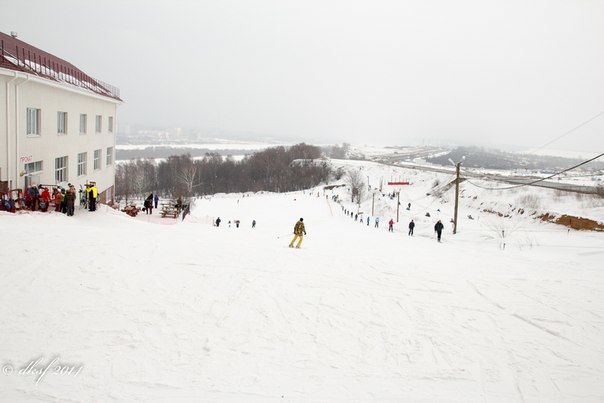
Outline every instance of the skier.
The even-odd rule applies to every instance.
[[[300,218],[298,222],[297,221],[294,227],[294,236],[291,241],[289,245],[290,249],[294,247],[294,242],[297,240],[296,248],[300,248],[301,245],[303,240],[303,236],[306,235],[305,226],[303,222],[303,218]]]
[[[371,225],[370,224],[370,218],[368,215],[367,220],[367,226]]]
[[[388,230],[389,232],[393,232],[393,228],[394,222],[392,218],[391,219],[389,222],[389,226]]]
[[[236,228],[239,228],[240,222],[240,220],[235,220],[234,222],[236,226]]]
[[[156,193],[154,196],[154,206],[156,210],[158,207],[159,197]]]
[[[358,219],[358,214],[355,214],[354,217],[355,221],[359,220]]]
[[[411,236],[413,236],[413,233],[415,225],[414,220],[412,219],[409,224],[408,227],[409,227],[409,231],[408,235]]]
[[[375,220],[375,228],[379,228],[379,217],[376,217]]]
[[[442,223],[441,220],[437,220],[439,221],[435,224],[434,229],[437,235],[437,238],[438,242],[442,242],[441,241],[442,230],[444,229],[444,227]]]
[[[254,219],[252,222],[252,228],[255,228],[256,224],[256,220]]]
[[[218,217],[215,222],[216,227],[219,227],[221,221],[220,217]]]

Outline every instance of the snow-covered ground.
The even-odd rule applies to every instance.
[[[598,201],[554,194],[542,189],[490,193],[463,184],[460,233],[451,235],[452,190],[445,191],[442,199],[425,196],[436,180],[445,185],[448,175],[412,171],[364,162],[333,162],[363,172],[372,187],[391,179],[411,181],[401,192],[400,222],[393,233],[386,232],[386,222],[397,214],[395,201],[377,192],[374,214],[381,216],[380,229],[344,216],[342,207],[356,210],[343,187],[324,193],[321,189],[286,194],[218,195],[197,200],[191,216],[182,222],[141,215],[133,219],[103,206],[95,214],[78,210],[75,217],[40,213],[13,215],[0,213],[0,329],[0,397],[6,401],[175,401],[224,400],[257,401],[277,400],[298,401],[372,400],[407,401],[600,401],[604,400],[604,274],[600,268],[604,252],[604,234],[575,231],[516,213],[517,206],[533,203],[534,210],[587,215],[602,221],[604,208]],[[83,367],[77,376],[55,374],[52,367],[37,384],[31,370],[19,370],[40,357],[39,368],[53,360]],[[303,216],[308,234],[300,250],[287,248],[294,222]],[[444,243],[436,243],[431,228],[439,217],[445,224]],[[406,224],[412,217],[417,223],[415,237],[406,236]],[[359,209],[369,215],[372,201],[369,191]],[[210,224],[219,215],[223,222],[218,229]],[[484,209],[510,214],[511,218],[501,217]],[[337,193],[344,202],[340,205],[330,198]],[[227,225],[238,218],[242,228]],[[507,232],[505,240],[499,238],[502,229]]]

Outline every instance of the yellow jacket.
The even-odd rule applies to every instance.
[[[301,221],[299,221],[295,224],[294,229],[294,234],[297,235],[302,235],[306,233],[304,223]]]

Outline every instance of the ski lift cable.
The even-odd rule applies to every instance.
[[[602,111],[588,119],[557,137],[544,144],[541,146],[531,150],[526,154],[530,154],[542,149],[562,138],[575,131],[595,120],[601,116],[604,115],[604,111]]]
[[[570,171],[604,156],[604,153],[600,153],[600,154],[594,157],[568,168],[545,177],[526,183],[510,186],[496,188],[490,187],[486,187],[475,183],[466,178],[465,181],[471,184],[476,187],[488,190],[506,190],[518,188],[526,186],[531,186],[535,184],[552,178],[566,172]]]

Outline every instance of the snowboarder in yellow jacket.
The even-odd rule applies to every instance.
[[[303,222],[303,218],[299,218],[301,219],[295,224],[294,229],[294,236],[289,245],[290,248],[294,247],[294,243],[297,241],[296,248],[300,248],[301,245],[303,240],[303,236],[306,235],[305,227]]]

